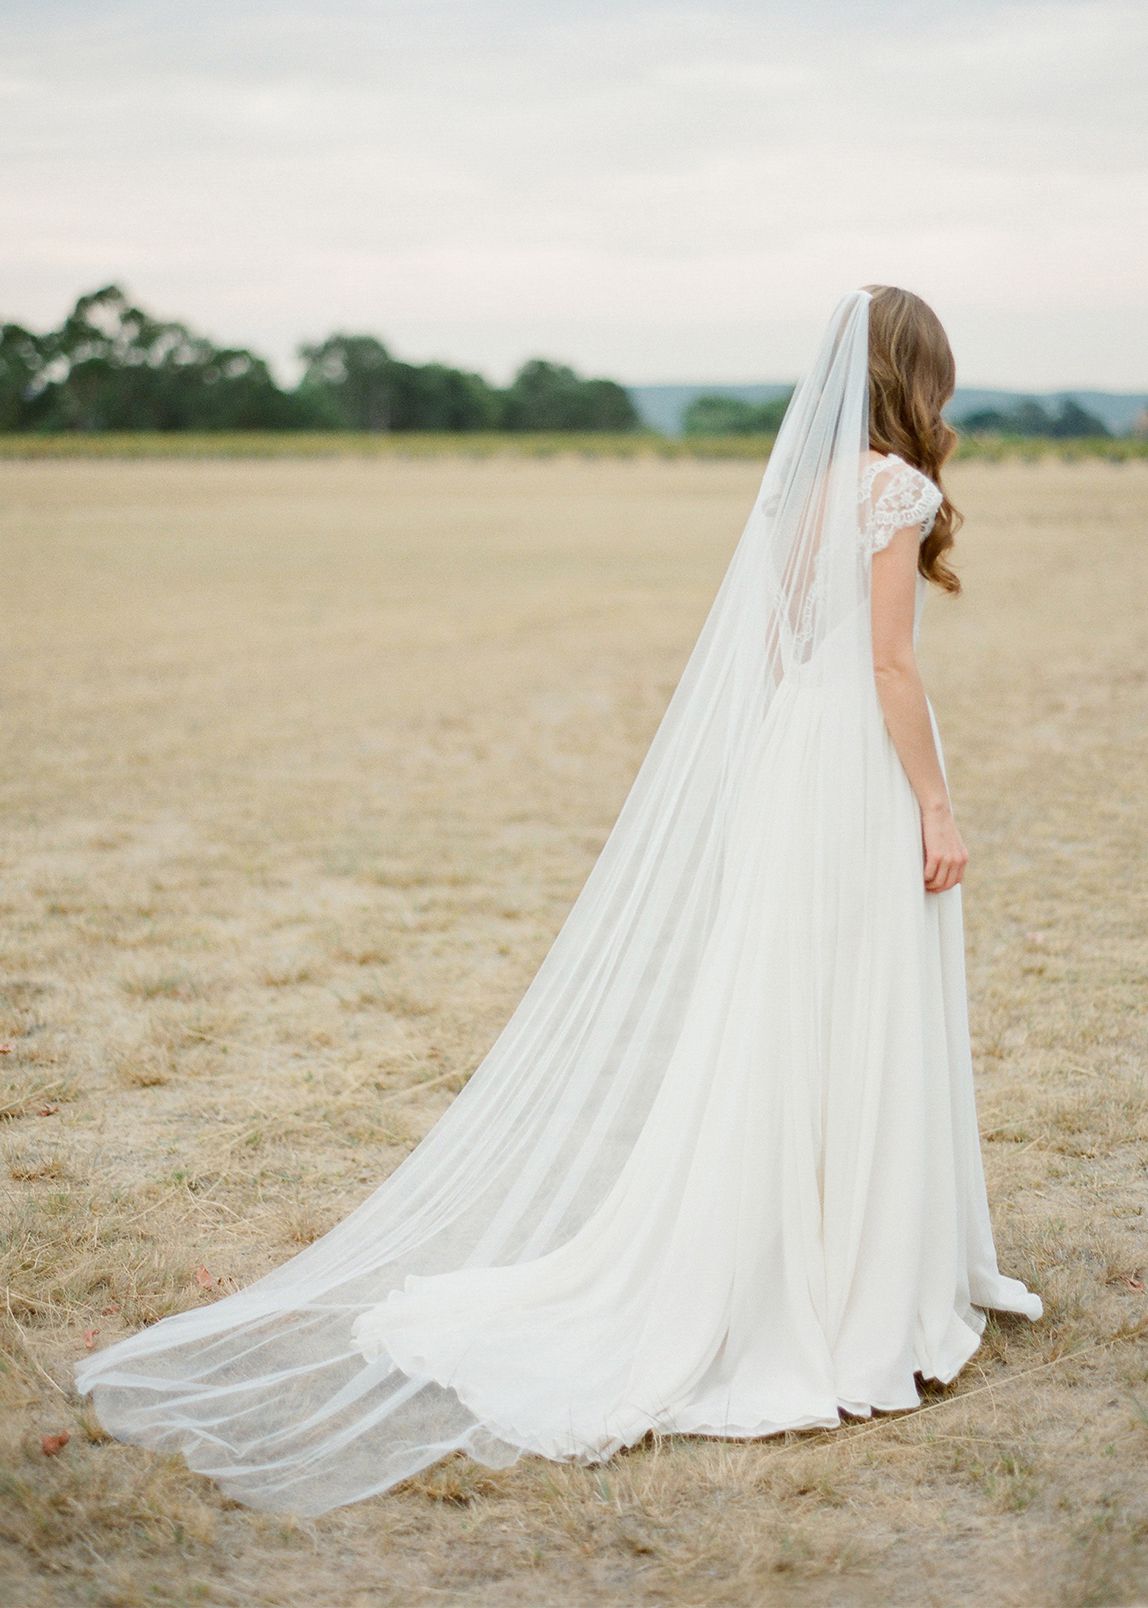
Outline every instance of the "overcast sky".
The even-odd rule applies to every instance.
[[[50,327],[81,291],[118,280],[148,309],[267,354],[287,376],[296,344],[339,328],[376,333],[408,360],[446,359],[503,383],[522,359],[543,354],[626,382],[784,380],[799,373],[838,294],[857,283],[897,281],[927,297],[950,330],[962,385],[1148,389],[1146,114],[1148,9],[1143,0],[982,0],[910,6],[887,0],[651,0],[197,0],[4,0],[0,12],[0,318]]]

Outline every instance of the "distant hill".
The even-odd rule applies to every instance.
[[[1127,434],[1138,416],[1148,407],[1148,393],[1115,393],[1087,390],[1044,392],[1024,392],[995,389],[958,388],[945,416],[955,420],[975,410],[989,408],[1007,410],[1024,398],[1033,398],[1045,405],[1055,406],[1070,398],[1101,419],[1114,434]],[[669,435],[680,435],[684,411],[697,396],[709,394],[732,397],[754,403],[767,401],[786,394],[791,386],[784,384],[673,384],[626,386],[627,391],[644,425]]]
[[[1125,435],[1148,405],[1148,395],[1141,393],[1116,393],[1088,390],[1065,390],[1041,393],[958,388],[945,416],[956,419],[975,410],[988,408],[1007,411],[1024,399],[1034,399],[1050,410],[1071,399],[1104,423],[1113,434]]]

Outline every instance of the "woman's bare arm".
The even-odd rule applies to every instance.
[[[944,891],[962,879],[968,856],[956,825],[932,729],[923,683],[918,669],[913,642],[913,626],[920,533],[918,525],[899,530],[872,558],[872,638],[874,671],[879,699],[890,735],[918,801],[921,812],[925,886],[930,892]]]

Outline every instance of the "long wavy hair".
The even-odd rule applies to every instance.
[[[956,376],[955,362],[947,336],[936,314],[918,295],[896,286],[876,284],[864,287],[872,296],[869,308],[869,445],[880,452],[894,452],[932,479],[945,495],[930,534],[921,544],[918,565],[919,572],[949,593],[960,593],[962,582],[944,559],[964,518],[951,502],[941,480],[941,469],[957,445],[957,432],[943,420],[941,411],[954,392]]]

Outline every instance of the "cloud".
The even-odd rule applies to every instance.
[[[78,291],[116,278],[155,309],[288,361],[296,343],[339,326],[374,329],[404,356],[455,360],[504,379],[521,359],[540,352],[630,380],[783,378],[798,371],[835,296],[849,284],[889,278],[926,294],[948,323],[965,384],[1145,386],[1148,364],[1128,335],[1140,308],[1143,271],[1130,234],[1146,200],[1141,101],[1148,29],[1143,8],[1118,0],[912,8],[892,3],[657,4],[427,0],[411,3],[171,5],[9,1],[0,30],[3,167],[0,202],[9,221],[0,248],[5,316],[52,323]]]

